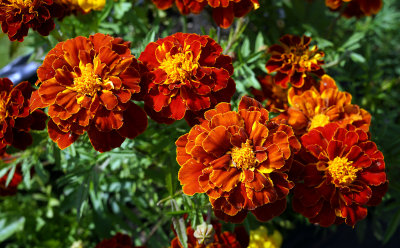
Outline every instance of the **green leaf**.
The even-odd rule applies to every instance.
[[[131,10],[132,4],[133,3],[127,2],[116,2],[115,4],[114,11],[116,20],[117,19],[121,19],[124,15],[127,12]]]
[[[174,217],[172,219],[173,225],[178,237],[179,241],[184,248],[188,248],[187,242],[188,238],[186,232],[186,226],[184,218],[182,217],[178,218]],[[179,211],[179,209],[177,203],[173,198],[171,201],[171,205],[172,211]]]
[[[364,33],[356,32],[358,33],[354,33],[339,49],[348,50],[353,50],[355,49],[349,49],[355,46],[353,45],[357,45],[357,43],[359,43],[361,39],[363,39],[365,35]]]
[[[241,55],[244,59],[245,58],[249,56],[251,51],[250,50],[250,43],[248,38],[246,37],[241,47],[241,51],[240,49]]]
[[[354,62],[359,63],[365,63],[366,61],[366,59],[361,55],[357,53],[352,52],[350,55],[350,57]]]
[[[12,168],[11,166],[11,169],[9,173],[8,174],[6,183],[6,187],[8,187],[9,184],[13,178],[15,173],[16,168],[15,164]]]
[[[255,43],[255,51],[258,52],[258,51],[263,50],[264,44],[264,36],[263,38],[262,32],[259,32],[257,35]]]
[[[9,221],[5,221],[4,219],[0,220],[0,242],[4,241],[5,240],[14,234],[14,233],[22,231],[24,227],[25,221],[25,217],[20,217],[20,218],[15,220]],[[9,223],[7,226],[6,223]]]

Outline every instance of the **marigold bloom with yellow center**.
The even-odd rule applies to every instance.
[[[280,248],[283,240],[282,236],[279,231],[275,230],[273,231],[272,235],[268,234],[268,230],[263,226],[260,226],[258,229],[250,231],[250,240],[248,248]]]
[[[387,189],[388,182],[386,178],[384,157],[373,142],[369,140],[369,136],[365,131],[350,124],[342,128],[338,123],[330,123],[322,127],[318,127],[310,131],[301,138],[305,153],[299,153],[302,165],[297,170],[300,177],[294,188],[293,209],[308,218],[310,222],[325,226],[344,222],[352,227],[359,221],[366,217],[367,213],[366,206],[374,206],[380,203]]]
[[[289,102],[292,106],[286,112],[277,117],[280,119],[286,120],[288,124],[292,126],[297,135],[301,135],[317,127],[321,127],[332,122],[337,122],[341,127],[345,127],[348,124],[352,124],[363,129],[364,131],[368,131],[371,119],[371,115],[365,110],[351,103],[352,96],[346,92],[340,92],[337,87],[335,82],[332,78],[325,74],[321,78],[319,90],[314,87],[297,95],[294,92],[294,88],[290,89],[288,94]]]
[[[230,56],[222,55],[222,48],[213,40],[207,36],[201,36],[194,34],[177,33],[175,34],[148,44],[142,53],[139,58],[150,70],[151,80],[143,81],[141,85],[143,89],[142,96],[145,102],[145,109],[151,118],[160,123],[171,123],[177,120],[184,118],[190,123],[195,122],[193,118],[202,117],[204,111],[211,108],[220,102],[230,100],[235,91],[235,84],[231,76],[234,73]]]
[[[39,110],[30,113],[29,108],[29,99],[32,93],[33,89],[29,82],[23,82],[14,87],[12,82],[7,78],[0,78],[0,156],[5,153],[7,146],[11,146],[23,150],[27,148],[32,142],[32,137],[29,132],[32,130],[41,130],[45,128],[45,122],[47,118],[43,111]]]
[[[294,87],[298,88],[307,87],[309,88],[313,81],[311,74],[319,77],[323,75],[324,71],[321,66],[325,62],[323,61],[324,53],[320,51],[316,45],[310,48],[309,45],[311,41],[311,37],[305,36],[300,37],[288,34],[280,38],[281,44],[275,44],[270,47],[268,51],[271,55],[270,59],[267,61],[266,66],[268,73],[276,72],[275,83],[287,89],[289,82]]]
[[[265,75],[257,78],[261,86],[261,91],[254,88],[250,89],[252,94],[256,100],[262,102],[265,100],[267,100],[265,107],[268,111],[273,112],[279,112],[277,113],[283,112],[287,110],[289,106],[288,101],[288,90],[275,83],[275,78],[270,75]]]
[[[207,193],[216,216],[225,221],[237,223],[242,222],[250,210],[260,221],[266,221],[282,213],[286,206],[286,197],[289,191],[293,186],[292,182],[288,181],[286,172],[290,169],[292,153],[300,148],[300,144],[296,138],[291,127],[269,121],[268,112],[260,103],[250,97],[243,97],[240,102],[238,112],[232,111],[229,103],[220,103],[213,109],[205,112],[205,120],[199,125],[193,126],[189,133],[182,136],[176,141],[177,149],[177,161],[181,167],[179,171],[178,178],[183,186],[183,192],[188,195],[192,195],[196,193]]]
[[[31,110],[41,107],[49,107],[48,113],[51,118],[48,124],[49,137],[58,144],[59,148],[64,149],[70,145],[81,135],[86,131],[94,148],[101,152],[107,151],[120,146],[126,138],[134,138],[145,130],[147,126],[147,116],[141,108],[132,102],[133,95],[140,92],[140,83],[143,74],[147,71],[146,67],[136,61],[130,50],[130,44],[121,39],[102,34],[95,34],[88,38],[78,37],[57,44],[48,54],[38,70],[38,83],[40,87],[32,96]]]
[[[377,14],[379,12],[383,5],[383,1],[381,0],[325,0],[325,2],[326,6],[330,8],[331,10],[338,11],[344,8],[343,12],[342,10],[342,15],[348,18],[354,17],[369,16]]]

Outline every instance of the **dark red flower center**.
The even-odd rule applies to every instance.
[[[177,82],[183,82],[186,80],[190,79],[199,66],[198,62],[198,58],[194,58],[192,51],[183,51],[172,55],[168,52],[165,56],[164,60],[161,63],[159,67],[160,69],[164,70],[168,77],[164,84],[169,84]]]
[[[360,169],[353,166],[352,167],[353,162],[344,157],[337,157],[332,160],[328,162],[328,167],[327,169],[333,180],[333,182],[337,187],[346,186],[350,185],[357,177],[357,173]]]
[[[255,153],[254,153],[252,145],[250,144],[250,140],[247,140],[246,143],[242,143],[240,148],[235,146],[231,151],[232,165],[230,165],[239,169],[250,169],[254,168],[256,164],[256,160]]]

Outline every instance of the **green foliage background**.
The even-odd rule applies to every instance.
[[[358,19],[346,19],[327,9],[323,1],[260,0],[261,7],[244,18],[239,19],[227,30],[218,29],[211,19],[210,10],[205,11],[198,16],[190,15],[183,18],[176,9],[160,11],[149,1],[108,1],[104,10],[83,16],[66,17],[48,37],[41,37],[32,31],[23,43],[10,43],[5,35],[0,36],[1,55],[0,68],[16,57],[33,51],[32,60],[42,61],[43,57],[57,42],[80,35],[86,36],[98,32],[119,36],[132,42],[132,52],[137,58],[148,43],[177,32],[193,32],[209,35],[220,43],[225,53],[234,57],[234,79],[237,85],[237,92],[232,101],[234,107],[242,95],[248,94],[251,87],[260,88],[255,76],[265,74],[266,49],[286,33],[311,36],[315,44],[325,51],[325,69],[337,82],[342,90],[350,92],[353,96],[353,102],[368,110],[373,117],[371,131],[372,137],[384,154],[390,183],[389,190],[381,204],[374,208],[369,208],[369,217],[356,225],[355,229],[345,231],[357,234],[359,243],[363,243],[372,234],[378,242],[389,243],[398,242],[392,238],[399,234],[400,214],[400,182],[396,179],[400,177],[400,78],[400,2],[395,0],[384,0],[384,6],[377,16]],[[150,120],[147,131],[134,140],[126,140],[120,148],[101,154],[93,150],[86,136],[61,152],[48,137],[46,131],[34,133],[35,144],[26,151],[13,151],[21,157],[12,165],[1,165],[0,175],[21,161],[25,179],[16,196],[0,199],[0,243],[7,248],[28,247],[70,247],[75,242],[81,240],[84,247],[94,247],[96,243],[118,231],[131,235],[136,245],[146,244],[150,247],[167,247],[173,236],[171,225],[173,219],[178,221],[185,212],[194,223],[198,222],[202,214],[209,214],[209,202],[203,194],[189,197],[182,194],[177,175],[179,167],[175,160],[175,139],[189,131],[189,127],[184,120],[168,125],[161,125]],[[284,245],[290,246],[289,239],[293,239],[293,230],[300,230],[305,227],[312,228],[315,236],[326,237],[338,231],[338,227],[322,228],[313,226],[304,218],[292,211],[289,203],[285,214],[265,224],[271,229],[279,229],[284,236]],[[247,229],[254,229],[260,224],[250,215],[244,223]],[[31,175],[32,166],[35,172]]]

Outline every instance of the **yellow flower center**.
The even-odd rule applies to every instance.
[[[198,62],[194,59],[193,54],[190,50],[185,52],[182,52],[172,55],[172,57],[170,53],[167,53],[164,60],[160,64],[159,68],[165,71],[168,76],[168,80],[165,80],[167,84],[178,82],[183,82],[188,79],[192,77],[193,73],[199,66]]]
[[[351,184],[357,177],[357,173],[360,169],[352,166],[353,161],[348,161],[348,158],[336,157],[335,159],[328,162],[328,167],[327,169],[333,179],[333,183],[337,186],[345,186]]]
[[[103,83],[100,77],[97,76],[94,72],[93,68],[93,64],[89,63],[85,64],[87,65],[80,65],[81,75],[81,76],[74,78],[74,85],[71,87],[66,87],[81,94],[87,95],[89,96],[93,96],[99,91],[102,89]]]
[[[318,64],[318,61],[322,59],[323,56],[322,53],[318,52],[318,50],[317,46],[313,46],[310,50],[306,49],[302,46],[300,47],[292,47],[287,53],[292,54],[290,55],[288,63],[295,63],[299,65],[300,67],[304,68],[309,71],[312,70],[312,66]]]
[[[328,116],[323,114],[317,114],[312,118],[311,123],[309,129],[310,130],[317,127],[322,127],[331,122]]]
[[[251,143],[250,145],[250,140],[247,140],[246,143],[241,143],[241,148],[235,147],[232,148],[231,152],[232,164],[231,166],[241,169],[251,169],[255,167],[256,163],[256,158]]]

